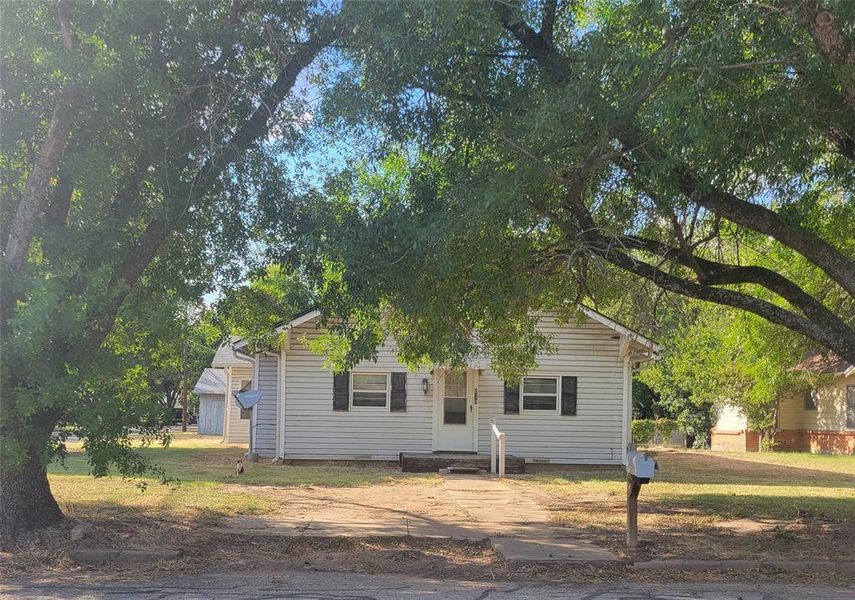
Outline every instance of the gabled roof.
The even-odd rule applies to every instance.
[[[796,365],[792,370],[801,371],[805,371],[820,374],[842,374],[847,376],[855,372],[855,367],[846,360],[833,353],[824,354],[816,352],[806,357],[803,361]]]
[[[320,310],[316,309],[309,309],[296,315],[289,321],[283,323],[275,328],[275,333],[282,333],[312,320],[320,316]],[[247,341],[239,337],[235,337],[230,346],[235,350],[238,350],[247,345]]]
[[[656,342],[620,323],[590,308],[583,305],[579,305],[579,309],[588,317],[598,322],[630,340],[648,348],[655,354],[659,353],[662,349]]]
[[[225,394],[226,386],[225,369],[217,368],[205,368],[193,389],[193,392],[197,394]]]
[[[237,336],[231,336],[227,341],[222,343],[212,359],[211,366],[215,368],[229,367],[235,365],[245,365],[248,359],[239,357],[235,352],[236,344],[242,339]]]

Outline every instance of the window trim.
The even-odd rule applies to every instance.
[[[349,385],[349,409],[354,410],[384,410],[389,411],[391,404],[391,371],[351,371]],[[353,398],[355,390],[354,385],[354,375],[385,375],[386,379],[386,387],[385,391],[386,397],[386,401],[384,406],[370,406],[354,405]],[[364,391],[377,393],[377,390],[360,390]]]
[[[561,375],[545,374],[530,374],[521,378],[519,385],[519,414],[525,413],[547,415],[553,414],[557,415],[561,415]],[[556,381],[556,390],[555,397],[556,401],[554,409],[539,409],[525,408],[525,396],[549,396],[553,395],[540,393],[539,394],[531,393],[526,394],[524,391],[524,384],[526,379],[551,379]]]

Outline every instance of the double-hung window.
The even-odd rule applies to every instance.
[[[351,373],[351,407],[360,407],[388,408],[390,396],[389,373]]]
[[[521,408],[523,412],[534,411],[554,412],[555,413],[559,412],[560,377],[553,377],[527,376],[522,378],[521,393]]]

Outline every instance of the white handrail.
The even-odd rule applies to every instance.
[[[499,478],[505,477],[505,434],[498,429],[495,423],[495,420],[491,418],[489,422],[491,426],[491,473],[497,473]],[[496,462],[497,448],[497,440],[498,442],[498,472]]]

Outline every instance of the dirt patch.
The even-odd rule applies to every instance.
[[[137,546],[157,538],[162,545],[173,545],[182,549],[186,556],[180,560],[149,565],[130,565],[78,566],[67,559],[68,542],[66,533],[55,530],[42,532],[38,541],[3,557],[4,577],[23,574],[42,582],[64,582],[153,581],[163,577],[179,575],[193,576],[225,571],[278,574],[285,570],[343,571],[398,574],[451,580],[480,581],[592,582],[613,583],[624,581],[744,581],[747,575],[738,573],[690,573],[668,572],[649,574],[632,570],[622,563],[605,566],[575,564],[570,568],[560,563],[529,563],[502,560],[491,548],[488,542],[408,538],[336,538],[278,537],[212,534],[205,531],[188,530],[176,524],[161,527],[154,531],[127,523],[97,524],[99,536],[92,544],[122,539],[129,546]],[[787,581],[841,585],[847,583],[843,578],[827,574],[777,574],[751,573],[750,578],[756,581]]]
[[[288,488],[272,486],[255,486],[227,485],[223,487],[228,491],[249,492],[275,501],[278,505],[274,515],[279,518],[312,521],[339,521],[343,513],[359,515],[360,519],[365,521],[386,519],[391,515],[451,522],[466,521],[466,513],[451,503],[437,481],[415,483],[404,481],[354,488],[334,488],[307,486]]]

